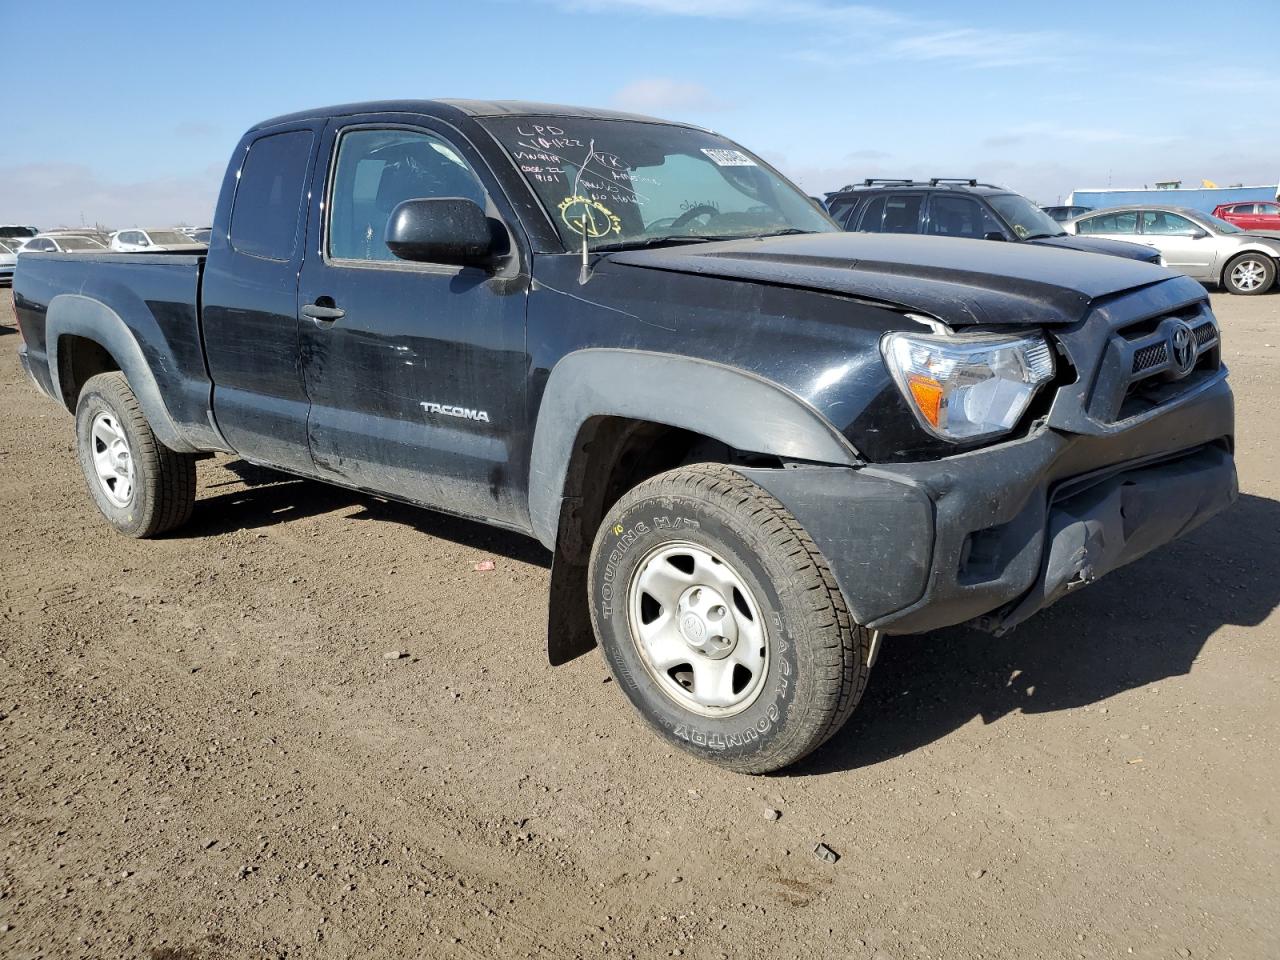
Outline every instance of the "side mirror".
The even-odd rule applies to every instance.
[[[984,239],[991,241],[1006,241],[1006,238],[1004,234],[998,231],[989,231],[984,234]]]
[[[1209,235],[1208,231],[1198,228],[1192,231],[1190,235],[1192,239],[1202,239],[1208,237]]]
[[[393,254],[402,260],[460,265],[485,266],[493,260],[495,247],[494,230],[484,212],[474,201],[463,198],[421,198],[403,201],[395,207],[388,222],[384,237],[386,244]]]

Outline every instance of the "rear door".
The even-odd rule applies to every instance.
[[[233,448],[248,459],[302,473],[313,472],[306,431],[308,404],[302,377],[297,309],[297,278],[301,267],[308,178],[323,121],[288,125],[256,133],[242,141],[224,184],[202,283],[202,319],[209,370],[214,383],[213,408],[219,429]]]
[[[1146,210],[1141,213],[1140,221],[1141,241],[1145,244],[1154,247],[1160,251],[1164,265],[1196,279],[1212,279],[1217,258],[1215,238],[1185,217],[1163,210]]]
[[[308,427],[312,454],[319,476],[469,516],[527,526],[522,437],[526,434],[525,384],[528,377],[524,336],[527,286],[519,282],[519,266],[501,272],[398,260],[384,244],[384,231],[393,208],[405,199],[464,196],[480,204],[519,244],[513,216],[493,200],[502,197],[481,157],[455,130],[421,116],[391,114],[337,119],[326,130],[313,183],[312,216],[300,286],[303,373],[311,407]],[[329,318],[313,318],[316,306],[328,309]]]

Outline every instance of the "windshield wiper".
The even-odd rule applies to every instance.
[[[1029,241],[1031,240],[1069,236],[1064,230],[1056,233],[1046,233],[1030,234],[1023,239]]]
[[[773,237],[802,234],[810,234],[820,232],[812,230],[792,227],[776,231],[759,234],[751,235],[751,238],[758,239],[769,237]]]
[[[666,235],[622,241],[606,244],[597,245],[590,248],[591,252],[608,252],[651,247],[669,243],[699,243],[717,241],[725,238],[710,237],[699,235]]]

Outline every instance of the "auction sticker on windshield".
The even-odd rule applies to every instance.
[[[718,166],[724,167],[731,166],[756,166],[756,162],[740,151],[732,149],[708,148],[702,148],[701,151]]]

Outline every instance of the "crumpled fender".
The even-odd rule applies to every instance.
[[[554,550],[566,477],[581,426],[595,416],[618,416],[659,423],[708,436],[738,450],[796,460],[855,466],[861,462],[847,440],[813,408],[779,385],[751,373],[706,360],[638,350],[590,348],[565,355],[550,372],[539,410],[531,454],[529,489],[530,520],[536,537],[549,548]]]

